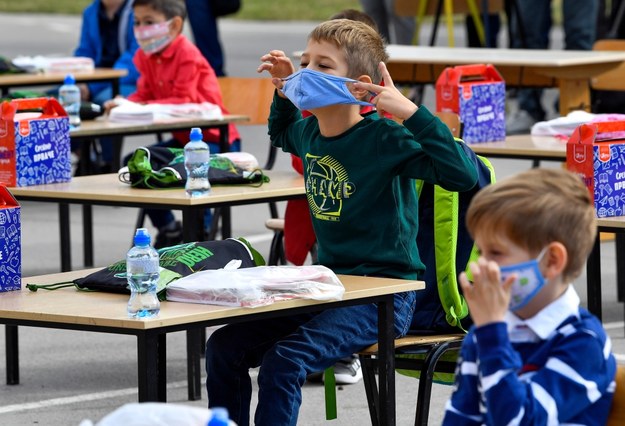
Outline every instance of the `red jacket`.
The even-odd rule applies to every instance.
[[[130,101],[141,103],[151,103],[172,104],[209,102],[213,104],[219,105],[224,114],[228,113],[223,104],[221,92],[215,72],[194,44],[189,41],[184,35],[180,34],[161,52],[150,55],[145,54],[141,49],[137,50],[133,60],[140,74],[137,84],[136,92],[127,97]],[[219,129],[206,129],[204,133],[204,141],[219,143]],[[173,136],[183,145],[189,140],[189,131],[183,132],[174,132]],[[230,143],[241,137],[235,126],[231,124],[229,128],[229,135]]]

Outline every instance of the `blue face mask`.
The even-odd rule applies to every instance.
[[[502,266],[500,267],[502,282],[509,276],[513,274],[517,274],[517,278],[512,285],[511,290],[511,297],[509,305],[509,310],[514,311],[523,308],[543,287],[546,282],[539,268],[539,264],[547,248],[545,247],[540,253],[537,258],[529,261],[511,265]]]
[[[354,104],[370,106],[373,104],[366,102],[357,100],[349,91],[346,83],[358,81],[349,78],[336,76],[304,68],[283,79],[284,83],[282,91],[287,98],[300,110],[310,110],[336,104]]]

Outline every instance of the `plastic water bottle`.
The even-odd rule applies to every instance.
[[[208,422],[206,426],[229,426],[229,414],[227,409],[223,407],[212,407],[211,410],[211,417]]]
[[[64,84],[59,88],[58,97],[60,103],[68,114],[70,127],[79,127],[81,122],[80,116],[81,98],[80,89],[75,83],[75,79],[72,74],[68,74],[64,80]]]
[[[184,146],[184,163],[187,174],[185,189],[188,196],[193,198],[207,196],[210,192],[210,184],[208,177],[210,154],[208,146],[202,139],[202,132],[200,128],[192,128],[190,134],[190,141]]]
[[[160,311],[160,302],[157,295],[157,285],[159,277],[159,256],[157,252],[150,244],[151,241],[150,236],[146,228],[138,228],[134,237],[134,245],[128,252],[126,258],[126,275],[131,294],[127,307],[128,316],[132,318],[148,318],[156,316]]]

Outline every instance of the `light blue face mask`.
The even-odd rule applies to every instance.
[[[546,246],[539,254],[537,258],[529,261],[511,265],[502,266],[500,267],[502,282],[509,276],[513,274],[517,274],[517,278],[512,285],[511,290],[511,297],[509,305],[509,310],[514,311],[523,308],[542,288],[546,282],[539,268],[539,264],[547,248]]]
[[[356,99],[349,91],[346,83],[358,81],[349,78],[336,76],[313,70],[304,68],[283,79],[284,83],[282,91],[287,98],[300,110],[310,110],[336,104],[355,104],[369,106],[373,104]]]

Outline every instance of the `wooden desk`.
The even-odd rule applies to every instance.
[[[3,98],[9,94],[9,89],[15,87],[41,86],[62,84],[66,74],[31,74],[8,74],[0,76],[0,87]],[[112,86],[113,95],[119,94],[119,79],[127,74],[127,70],[123,69],[97,68],[92,72],[78,73],[73,74],[77,83],[86,83],[107,81],[111,82]]]
[[[258,187],[247,185],[231,185],[213,186],[210,196],[201,198],[188,198],[184,189],[155,190],[134,188],[119,181],[117,174],[96,175],[76,177],[69,182],[25,187],[11,187],[11,192],[19,201],[33,201],[59,203],[61,258],[61,271],[71,271],[71,249],[69,204],[83,204],[83,225],[85,248],[85,264],[89,266],[93,265],[93,242],[91,205],[101,205],[127,207],[169,209],[182,210],[184,241],[194,241],[203,240],[203,212],[205,208],[251,204],[262,202],[275,202],[305,196],[303,177],[294,172],[266,171],[271,181]],[[222,230],[223,238],[230,237],[227,233],[230,228],[229,218],[223,217]]]
[[[242,123],[248,121],[248,117],[243,115],[235,115],[229,114],[220,119],[205,119],[195,118],[191,119],[185,118],[162,120],[152,123],[126,123],[112,122],[103,117],[93,120],[83,121],[79,127],[70,130],[70,136],[73,140],[81,142],[88,142],[94,139],[104,137],[131,136],[162,133],[183,130],[189,130],[193,127],[205,128],[217,128],[220,132],[220,152],[226,152],[230,151],[228,125],[232,123]],[[113,166],[117,168],[121,167],[121,139],[117,138],[113,140],[117,143],[113,150],[114,156],[112,162]],[[89,162],[89,150],[85,149],[81,151],[81,169]],[[84,175],[87,170],[82,170]]]
[[[162,302],[159,316],[153,319],[135,320],[127,318],[126,305],[128,296],[110,293],[82,292],[67,288],[51,291],[30,292],[26,289],[4,293],[0,299],[0,322],[6,326],[7,384],[19,384],[19,362],[17,326],[28,326],[133,335],[137,337],[137,362],[139,401],[166,401],[166,333],[186,330],[187,340],[189,399],[200,399],[200,378],[201,374],[199,350],[195,350],[205,343],[199,339],[202,329],[209,326],[295,314],[317,310],[372,303],[378,303],[378,332],[380,348],[379,380],[381,408],[379,424],[395,425],[394,336],[394,316],[393,295],[396,293],[424,289],[424,282],[382,278],[347,276],[341,275],[340,279],[346,290],[342,300],[328,302],[299,299],[277,302],[271,305],[252,309],[172,302]],[[86,275],[94,270],[84,270],[22,279],[23,286],[27,283],[41,284],[72,280]]]
[[[490,158],[527,159],[533,160],[535,167],[540,160],[565,162],[566,158],[566,140],[545,136],[516,135],[506,136],[506,141],[469,144],[470,148],[477,154]]]
[[[591,78],[620,65],[625,59],[625,52],[607,51],[539,50],[490,48],[458,48],[390,45],[386,48],[389,54],[388,69],[394,81],[400,83],[434,83],[445,67],[478,63],[493,64],[501,74],[509,87],[555,87],[560,89],[560,112],[563,117],[572,110],[583,109],[589,111],[590,105],[589,83]]]

